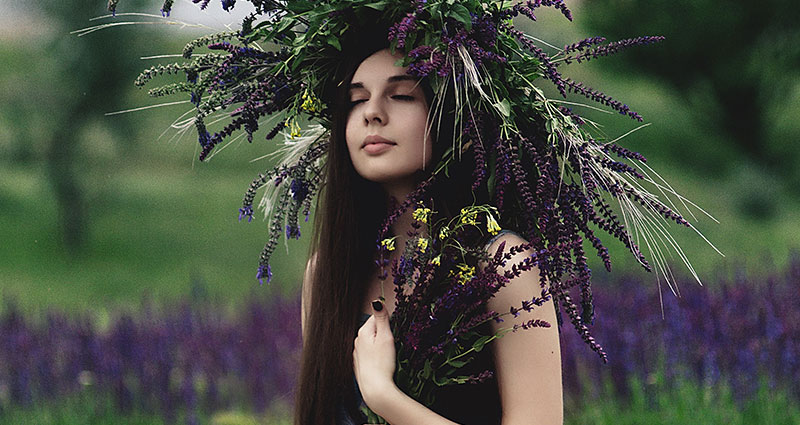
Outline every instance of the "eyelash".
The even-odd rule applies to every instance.
[[[390,97],[395,100],[406,101],[413,101],[416,99],[412,96],[406,95],[394,95]],[[368,99],[358,99],[360,100],[355,100],[350,102],[350,106],[353,107],[361,103],[366,101]]]

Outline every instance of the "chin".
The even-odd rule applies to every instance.
[[[365,179],[372,182],[385,185],[388,184],[394,184],[406,182],[413,179],[417,174],[418,170],[396,170],[388,171],[384,169],[379,170],[371,169],[367,169],[365,170],[357,170],[358,174]]]

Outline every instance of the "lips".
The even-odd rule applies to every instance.
[[[388,150],[397,144],[389,140],[376,135],[371,135],[365,138],[361,148],[367,153],[371,155],[376,155],[384,152]]]

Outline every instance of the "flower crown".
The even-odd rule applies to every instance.
[[[376,20],[387,28],[390,48],[404,53],[408,73],[429,81],[434,93],[430,116],[441,117],[448,97],[455,101],[453,145],[435,168],[433,179],[446,174],[449,165],[460,159],[460,153],[471,150],[474,158],[473,189],[485,187],[500,216],[511,213],[522,218],[517,229],[536,252],[536,265],[550,284],[551,292],[585,338],[590,341],[585,324],[592,322],[590,274],[583,242],[588,241],[610,271],[609,253],[594,231],[601,229],[623,243],[643,267],[672,282],[664,248],[675,249],[688,267],[692,268],[666,227],[673,222],[695,229],[675,207],[674,198],[686,209],[689,203],[648,167],[642,155],[595,136],[596,125],[565,106],[568,93],[581,95],[635,121],[643,118],[624,103],[561,74],[565,65],[590,61],[631,47],[663,41],[663,36],[646,36],[610,42],[601,37],[588,38],[557,49],[515,28],[514,18],[536,19],[537,8],[553,7],[571,21],[573,15],[562,0],[499,1],[479,0],[424,0],[402,1],[372,0],[249,0],[256,10],[245,18],[239,30],[200,37],[185,46],[182,63],[155,66],[143,72],[135,82],[141,87],[156,75],[184,73],[187,80],[150,90],[152,97],[187,92],[196,109],[195,122],[203,161],[223,142],[243,133],[252,143],[258,130],[267,127],[267,141],[283,131],[286,141],[279,151],[284,156],[279,166],[258,176],[247,191],[238,218],[252,220],[256,192],[267,186],[263,204],[270,218],[270,237],[261,255],[257,278],[271,278],[270,258],[280,238],[300,238],[299,216],[307,217],[322,182],[321,170],[332,125],[332,108],[324,100],[337,80],[337,66],[355,23]],[[562,99],[546,97],[541,86],[552,83]],[[424,184],[400,208],[415,205],[426,188]],[[228,123],[212,133],[205,124],[219,118]],[[221,0],[223,9],[233,9],[236,0]],[[641,240],[653,256],[648,260],[638,245]],[[662,197],[649,193],[642,184],[649,183]],[[580,292],[580,312],[570,293]],[[172,0],[163,4],[162,14],[169,15]],[[210,0],[192,0],[204,9]],[[622,218],[615,214],[611,204],[617,204]],[[109,8],[113,13],[117,0],[109,1]],[[386,219],[388,223],[400,213],[396,212]],[[210,52],[195,52],[204,45]],[[510,193],[520,202],[509,202]]]

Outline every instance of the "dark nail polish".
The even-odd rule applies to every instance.
[[[378,300],[374,300],[372,303],[372,306],[375,311],[379,312],[383,310],[383,306],[384,307],[382,302]]]

